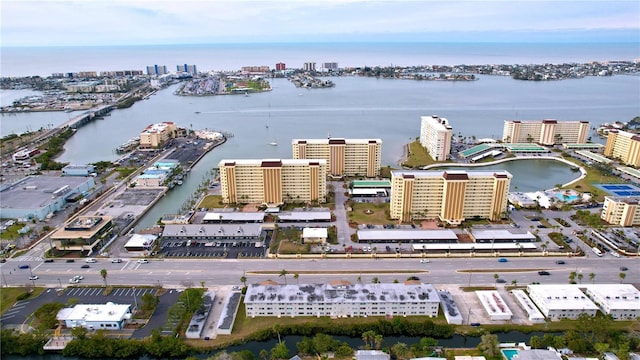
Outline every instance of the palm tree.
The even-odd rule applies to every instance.
[[[105,284],[105,287],[107,287],[107,278],[108,274],[106,269],[101,269],[100,272],[101,277],[102,277]]]
[[[284,277],[285,282],[285,286],[287,284],[286,277],[286,275],[289,273],[284,269],[280,271],[279,276],[280,277]]]
[[[494,286],[497,286],[497,281],[499,277],[499,276],[497,273],[493,275],[495,281],[494,282]]]
[[[581,285],[582,282],[583,276],[583,275],[581,272],[577,274],[577,278]]]
[[[373,277],[372,279],[372,283],[376,284],[381,282],[380,281],[378,277]]]
[[[512,280],[512,284],[515,288],[517,285],[517,280],[515,279]]]
[[[246,276],[242,275],[244,276],[241,276],[240,280],[246,288],[246,284],[247,280]]]
[[[592,285],[594,282],[594,278],[595,280],[596,274],[593,272],[592,271],[589,275],[589,279],[592,281]]]
[[[299,280],[299,275],[298,273],[294,273],[293,277],[296,281],[296,282],[299,286],[298,278]]]
[[[360,283],[362,283],[362,277],[360,276],[357,277],[357,282]]]
[[[619,274],[620,282],[621,284],[622,282],[626,277],[626,273],[622,272]]]

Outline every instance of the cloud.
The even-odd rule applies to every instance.
[[[3,46],[36,45],[90,45],[224,42],[333,41],[340,38],[361,39],[374,39],[378,35],[407,37],[411,34],[430,34],[514,31],[560,31],[625,29],[640,34],[640,1],[565,0],[561,1],[375,1],[351,0],[305,1],[214,1],[116,0],[26,1],[10,0],[2,2],[1,23]]]

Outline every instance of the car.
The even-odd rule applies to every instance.
[[[508,259],[506,258],[500,258],[499,257],[498,262],[505,263],[503,262],[508,262]]]
[[[556,263],[557,264],[561,264],[559,265],[565,264],[565,261],[561,260],[557,260]]]
[[[497,281],[495,282],[500,283],[506,283],[506,280],[501,278],[499,278],[495,280]]]
[[[87,263],[97,263],[97,260],[94,258],[89,258],[84,261]]]
[[[121,263],[122,261],[123,260],[118,258],[116,259],[112,259],[111,262],[114,263]]]
[[[543,271],[538,271],[538,274],[542,276],[546,276],[551,275],[551,273],[547,271],[541,270]]]
[[[141,264],[145,264],[149,262],[147,259],[139,259],[137,262]]]
[[[85,278],[81,275],[75,275],[73,279],[79,280],[83,280]]]
[[[1,258],[0,261],[0,263],[6,263],[6,259],[5,258]]]
[[[626,271],[629,269],[627,267],[623,266],[621,266],[620,269],[620,271]]]
[[[38,280],[39,278],[39,276],[35,275],[33,275],[29,277],[29,280]]]
[[[421,258],[420,263],[428,263],[431,261],[428,259],[422,259]]]
[[[72,284],[76,284],[80,282],[80,280],[74,278],[70,278],[72,279],[69,279],[69,283]]]
[[[67,258],[66,263],[72,263],[76,261],[73,259],[68,259]]]
[[[45,259],[44,262],[47,263],[51,263],[55,261],[52,259]]]
[[[80,267],[85,269],[87,268],[90,268],[90,265],[86,264],[85,264]]]
[[[418,281],[421,280],[417,277],[415,276],[411,276],[406,279],[408,280],[414,281]]]
[[[617,258],[621,257],[620,254],[614,251],[610,251],[610,254],[615,257],[619,257]]]
[[[24,265],[19,265],[19,269],[28,269],[29,267],[29,265],[23,264]]]

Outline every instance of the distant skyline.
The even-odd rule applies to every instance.
[[[433,1],[427,0],[391,1],[337,0],[311,1],[235,1],[97,0],[77,0],[59,1],[37,0],[0,0],[1,25],[0,32],[2,46],[78,46],[234,43],[373,41],[440,42],[628,42],[640,46],[640,0],[607,1],[603,0],[509,1]]]

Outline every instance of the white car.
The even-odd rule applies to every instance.
[[[39,278],[39,276],[35,275],[31,276],[30,275],[29,280],[38,280]]]
[[[147,259],[139,259],[137,262],[141,264],[145,264],[149,262]]]
[[[77,275],[73,277],[74,280],[78,280],[79,281],[84,279],[85,278],[81,275]]]
[[[89,263],[97,263],[97,260],[94,258],[89,258],[84,262]]]
[[[428,259],[422,259],[421,258],[420,263],[428,263],[431,261]]]
[[[72,284],[76,284],[80,282],[80,280],[74,278],[70,278],[72,279],[69,279],[69,283]]]
[[[122,259],[116,258],[117,259],[112,259],[111,262],[114,263],[121,263],[122,261]]]

